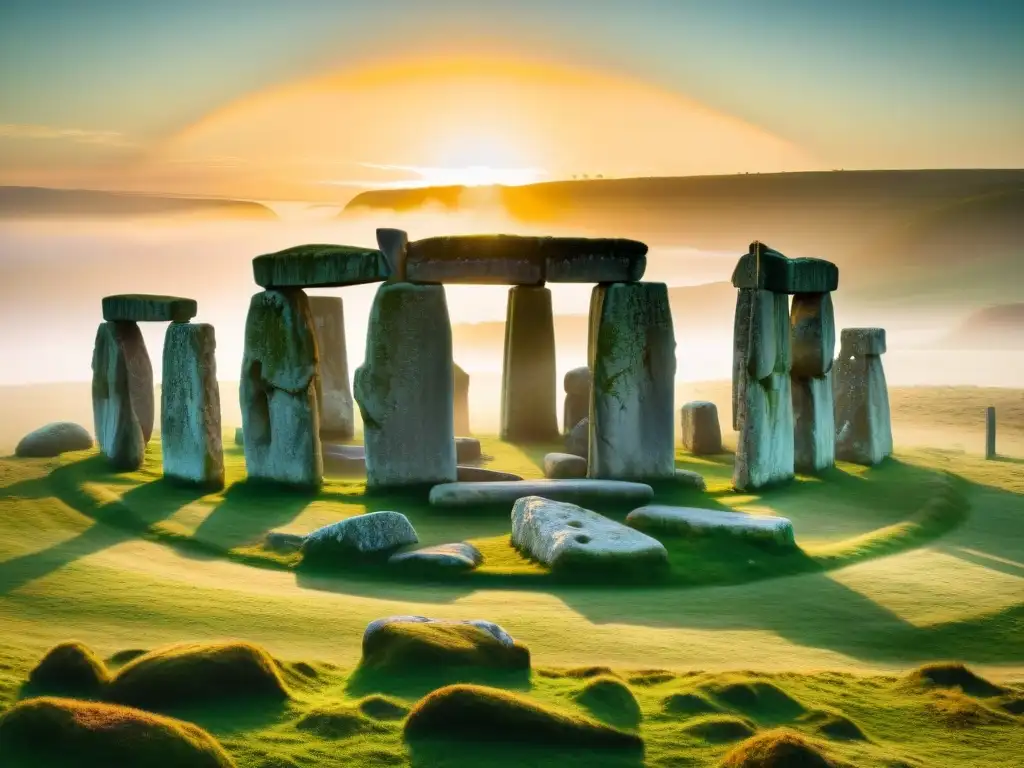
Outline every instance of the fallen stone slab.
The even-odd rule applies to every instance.
[[[527,496],[541,496],[553,500],[587,503],[627,503],[635,501],[646,502],[653,498],[654,492],[650,485],[634,482],[584,479],[550,480],[528,480],[512,482],[460,482],[435,485],[430,491],[429,502],[432,506],[445,507],[465,507],[486,504],[512,503]]]
[[[43,426],[25,435],[17,445],[14,456],[26,458],[51,458],[67,452],[91,449],[93,445],[92,437],[84,427],[72,422],[55,422]]]
[[[690,535],[709,533],[724,533],[736,536],[769,542],[782,546],[795,546],[793,527],[790,520],[780,517],[752,515],[742,513],[698,508],[651,505],[633,510],[626,518],[626,525],[638,530],[661,534]]]
[[[886,332],[884,328],[845,328],[841,330],[840,341],[841,356],[847,357],[851,356],[882,355],[887,352],[886,337]]]
[[[521,476],[506,472],[473,466],[459,465],[457,468],[457,480],[460,482],[489,482],[520,481],[524,479]]]
[[[562,479],[585,478],[587,473],[587,460],[577,455],[556,452],[546,454],[543,461],[545,477],[551,479]]]
[[[482,455],[481,445],[479,439],[468,437],[455,437],[456,460],[460,463],[474,461],[480,459]]]
[[[417,570],[440,570],[448,572],[466,572],[476,569],[483,561],[483,556],[474,545],[463,542],[426,547],[392,555],[388,561],[390,565]]]
[[[167,322],[186,323],[196,316],[198,309],[197,300],[181,297],[144,294],[119,294],[102,298],[102,311],[104,320],[115,322]]]
[[[418,543],[418,537],[413,527],[405,515],[394,511],[381,511],[357,515],[323,527],[307,535],[302,550],[305,557],[320,560],[344,560],[352,557],[381,556],[390,554],[402,547]]]
[[[685,404],[681,410],[681,419],[682,441],[684,448],[695,455],[714,455],[723,451],[721,430],[716,404],[705,401],[693,401]]]
[[[732,284],[738,289],[761,289],[784,294],[813,293],[829,293],[838,289],[839,272],[835,264],[823,259],[809,258],[790,259],[763,243],[756,241],[750,244],[748,252],[739,261],[732,275]]]
[[[517,499],[512,510],[512,545],[523,554],[557,572],[584,569],[613,573],[621,569],[663,572],[668,568],[667,549],[657,540],[583,507],[536,496]]]
[[[386,281],[392,273],[381,250],[355,246],[323,244],[310,244],[297,246],[278,252],[259,256],[253,259],[253,271],[255,283],[265,288],[292,287],[336,287]]]

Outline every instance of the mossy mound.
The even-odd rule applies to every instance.
[[[392,698],[380,695],[372,695],[360,700],[359,709],[364,715],[377,720],[397,720],[402,719],[408,714],[409,710],[404,704]]]
[[[564,712],[502,690],[459,683],[436,690],[419,701],[410,713],[405,726],[406,737],[411,740],[447,739],[541,745],[570,748],[618,749],[641,750],[644,743],[638,735],[622,731],[575,714]]]
[[[602,676],[617,677],[616,673],[608,667],[604,666],[588,666],[569,669],[564,671],[564,677],[579,679],[587,679]]]
[[[380,671],[419,671],[431,673],[450,668],[470,667],[489,670],[521,671],[530,669],[530,653],[526,646],[517,642],[511,645],[506,645],[489,632],[473,624],[437,621],[433,622],[396,622],[385,624],[363,638],[361,669]]]
[[[661,684],[675,679],[676,675],[666,670],[644,670],[636,673],[629,678],[629,683],[634,685],[651,686]]]
[[[36,666],[29,672],[27,689],[34,693],[63,693],[90,696],[96,695],[110,679],[110,674],[104,662],[99,658],[85,645],[74,640],[59,644],[48,651]]]
[[[966,729],[990,725],[998,725],[1014,722],[1012,715],[988,707],[958,690],[941,690],[935,692],[933,699],[927,705],[928,709],[937,715],[949,729]]]
[[[239,641],[207,644],[181,644],[155,650],[137,658],[123,667],[109,684],[107,697],[114,702],[156,710],[179,707],[204,706],[227,700],[239,700],[250,702],[261,700],[283,700],[289,697],[277,663],[263,648]]]
[[[683,730],[686,734],[712,744],[726,743],[748,738],[754,735],[756,727],[747,720],[731,715],[715,714],[695,718],[684,725]]]
[[[634,728],[641,722],[642,714],[639,704],[629,687],[616,677],[608,676],[600,676],[591,679],[575,697],[576,702],[585,708],[602,721],[621,727]]]
[[[961,663],[944,662],[925,665],[914,670],[908,676],[908,680],[914,683],[942,688],[959,689],[965,693],[973,696],[988,697],[1000,695],[1006,693],[1004,689],[977,675]]]
[[[99,768],[142,766],[149,768],[231,768],[234,764],[215,739],[202,729],[189,723],[117,705],[45,697],[21,701],[0,717],[0,740],[5,768]]]
[[[1013,715],[1024,716],[1024,697],[1009,697],[1000,704],[1000,707],[1005,711]]]
[[[346,708],[315,709],[306,714],[296,722],[295,726],[297,730],[313,734],[323,739],[334,740],[345,739],[358,734],[383,732],[385,728],[358,710]]]
[[[108,665],[121,666],[130,662],[139,657],[149,652],[144,649],[125,649],[114,653],[106,660]]]
[[[708,684],[703,689],[710,696],[727,707],[769,722],[782,722],[794,719],[805,712],[804,706],[775,684],[764,680],[740,678],[725,680]]]
[[[840,768],[840,764],[828,757],[820,746],[797,733],[787,729],[776,729],[755,736],[734,747],[725,757],[722,763],[722,768]]]
[[[720,712],[721,708],[699,693],[678,693],[667,696],[662,702],[662,706],[665,713],[673,715],[689,716],[716,713]]]
[[[813,710],[800,717],[798,722],[813,729],[820,735],[833,740],[852,741],[868,741],[867,737],[859,725],[840,712],[832,710]]]

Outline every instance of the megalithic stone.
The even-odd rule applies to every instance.
[[[676,368],[675,341],[667,289],[665,283],[618,283],[597,285],[593,290],[590,311],[589,358],[592,375],[588,477],[614,479],[647,479],[670,478],[675,475],[674,450],[674,383]]]
[[[469,398],[470,378],[468,373],[458,365],[453,363],[453,408],[454,432],[456,436],[468,436],[472,434],[470,428],[468,396]]]
[[[210,324],[172,323],[165,334],[163,358],[163,377],[161,397],[161,439],[164,476],[210,489],[223,489],[225,478],[223,456],[220,397],[216,373],[216,344],[214,328]]]
[[[279,288],[256,293],[251,301],[245,329],[245,345],[240,386],[240,399],[246,467],[250,478],[309,488],[319,488],[324,480],[317,395],[318,362],[315,334],[308,298],[300,288]]]
[[[794,465],[799,472],[813,473],[835,465],[835,425],[831,374],[835,349],[835,329],[833,304],[829,293],[811,294],[794,294],[791,311],[792,375],[794,421]]]
[[[428,485],[451,482],[457,478],[453,404],[454,391],[451,332],[444,285],[418,285],[397,282],[383,284],[378,290],[371,309],[364,364],[356,370],[354,392],[363,419],[367,484],[368,489]]]
[[[583,366],[571,370],[566,373],[563,381],[565,393],[562,428],[564,433],[568,434],[573,427],[583,419],[589,417],[590,395],[592,379],[589,367]]]
[[[390,281],[406,281],[406,264],[409,241],[407,233],[403,230],[388,228],[377,228],[376,235],[379,249],[387,262],[391,273]]]
[[[349,380],[343,301],[341,297],[325,296],[308,297],[317,342],[319,373],[318,401],[321,433],[322,437],[349,441],[354,436],[354,405]]]
[[[103,322],[98,327],[92,359],[92,398],[95,435],[100,449],[114,468],[120,471],[132,471],[142,467],[147,439],[143,429],[144,419],[148,413],[150,432],[152,428],[153,396],[152,369],[141,333],[136,322]]]
[[[534,286],[515,286],[509,290],[505,331],[503,381],[501,401],[501,439],[515,442],[535,442],[556,440],[559,434],[557,421],[555,347],[551,294],[548,288]]]
[[[886,380],[881,358],[886,349],[885,330],[878,328],[864,329],[842,329],[840,353],[833,367],[835,407],[836,454],[839,459],[863,465],[876,465],[892,454],[893,447],[890,409]]]

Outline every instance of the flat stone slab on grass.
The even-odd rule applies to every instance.
[[[277,287],[336,287],[386,281],[391,272],[384,254],[378,249],[354,246],[323,244],[310,244],[297,246],[275,253],[262,255],[253,259],[253,271],[255,282],[264,288]]]
[[[522,498],[530,496],[542,496],[547,499],[562,501],[577,501],[583,503],[605,503],[647,502],[653,498],[654,492],[650,485],[632,482],[608,480],[569,479],[565,480],[528,480],[513,482],[460,482],[435,485],[430,491],[429,501],[432,506],[445,507],[465,507],[488,504],[513,503]]]
[[[751,515],[743,513],[697,508],[650,505],[633,510],[626,518],[627,525],[638,530],[683,535],[710,533],[726,533],[741,537],[771,542],[783,546],[796,546],[791,520],[779,517]]]
[[[506,472],[468,465],[457,465],[457,478],[459,482],[487,482],[520,481],[524,480],[521,476]]]
[[[512,511],[512,545],[519,551],[555,571],[590,570],[613,573],[622,569],[658,572],[668,571],[668,555],[664,545],[649,536],[582,507],[537,496],[529,496],[516,501]]]
[[[104,297],[101,302],[104,321],[163,322],[186,323],[196,316],[198,309],[196,300],[182,297],[142,294],[123,294]]]
[[[15,448],[15,456],[30,458],[55,457],[66,452],[85,450],[92,448],[93,444],[92,436],[84,427],[72,422],[55,422],[43,426],[25,435]]]
[[[392,555],[388,560],[389,564],[414,569],[424,569],[439,570],[449,572],[463,572],[473,570],[483,562],[483,556],[475,546],[464,542],[426,547]]]
[[[354,516],[318,529],[307,536],[302,549],[304,555],[322,560],[336,557],[383,555],[389,554],[402,547],[418,543],[418,537],[413,527],[404,514],[392,511],[378,511]]]

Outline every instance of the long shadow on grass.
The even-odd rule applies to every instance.
[[[409,744],[412,768],[464,768],[468,766],[495,766],[499,767],[526,766],[533,768],[565,768],[569,766],[586,766],[590,768],[642,768],[645,764],[643,754],[626,751],[547,747],[513,744],[438,740],[434,741],[416,740]]]

